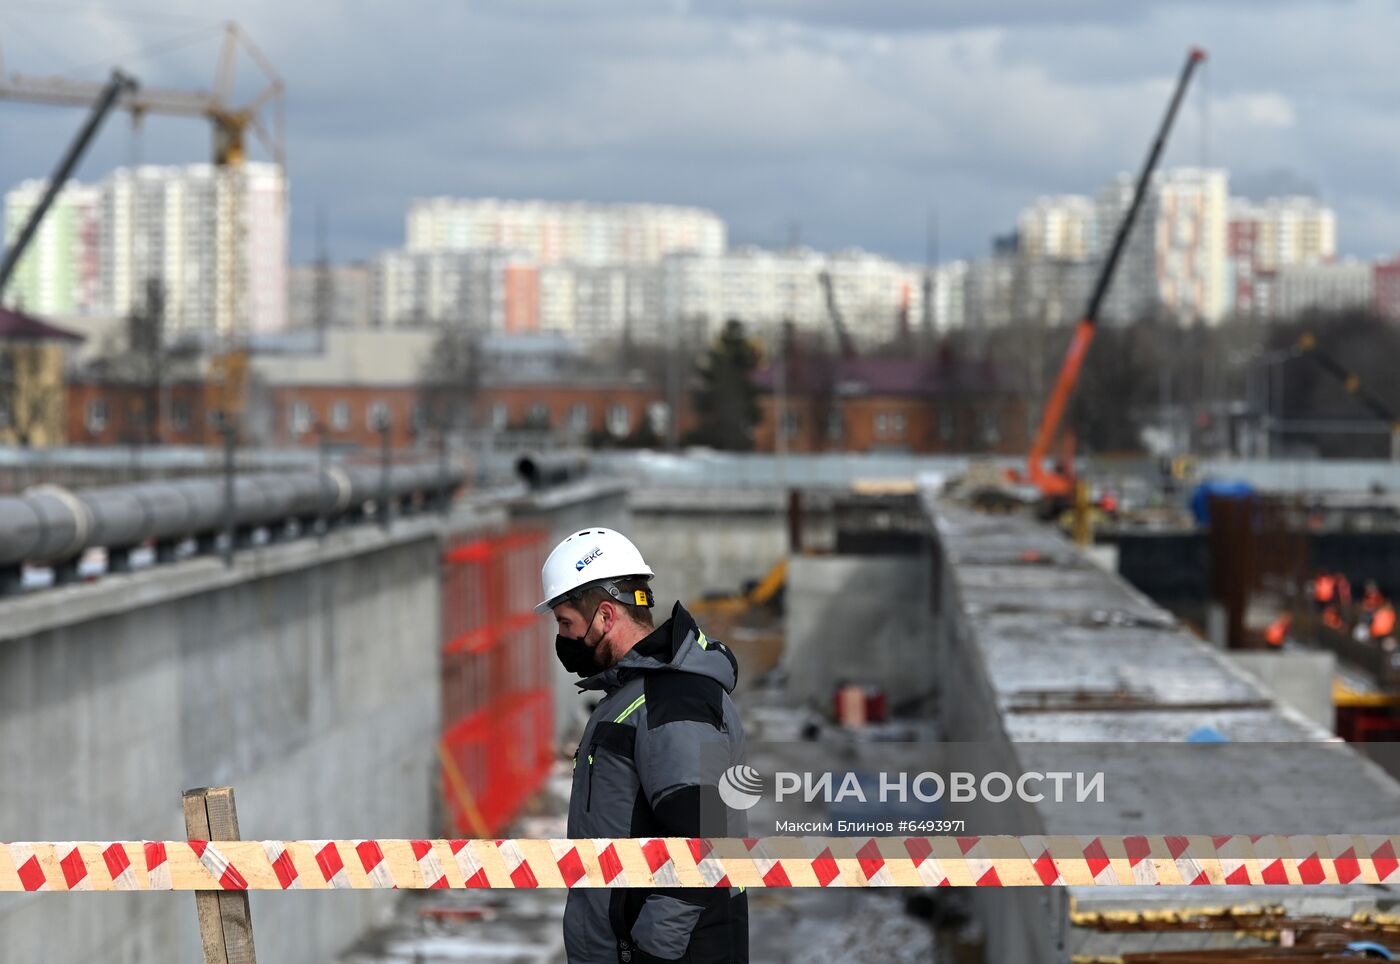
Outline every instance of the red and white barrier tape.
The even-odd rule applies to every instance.
[[[1300,885],[1400,883],[1400,836],[1235,836],[802,838],[730,839],[667,838],[550,840],[435,840],[24,842],[0,845],[0,891],[365,889],[643,887],[813,887]]]

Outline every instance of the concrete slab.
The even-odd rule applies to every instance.
[[[1091,565],[1056,533],[1023,518],[980,516],[928,496],[924,503],[937,532],[933,627],[945,728],[951,740],[987,741],[993,757],[1009,756],[1020,769],[1103,771],[1112,784],[1102,806],[1045,800],[1015,815],[1051,834],[1400,833],[1400,785],[1345,744],[1335,742],[1317,712],[1305,713],[1275,698],[1284,685],[1273,688],[1176,624],[1171,616],[1113,574]],[[988,959],[1057,962],[1169,946],[1211,948],[1216,934],[1107,934],[1073,924],[1068,899],[1061,892],[979,893],[972,898],[988,938]],[[1117,906],[1141,911],[1252,899],[1308,901],[1331,896],[1328,912],[1344,918],[1400,901],[1400,887],[1349,889],[1331,895],[1277,888],[1234,895],[1213,888],[1205,898],[1182,887],[1113,893]],[[1106,891],[1077,889],[1071,895],[1080,909],[1106,901]],[[1217,745],[1184,742],[1207,726],[1229,742]],[[1262,668],[1292,679],[1280,662]]]

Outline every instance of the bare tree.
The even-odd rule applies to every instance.
[[[57,349],[41,341],[16,341],[0,344],[0,437],[9,434],[18,447],[28,448],[39,442],[44,435],[49,442],[55,441],[64,398],[64,385],[61,377],[56,377],[51,364],[46,364],[48,353]]]
[[[137,424],[130,426],[134,441],[144,444],[154,444],[160,441],[160,427],[161,395],[165,371],[166,350],[164,334],[166,296],[163,282],[159,278],[148,277],[145,286],[145,302],[141,310],[133,312],[128,321],[128,350],[131,375],[137,387],[136,396],[140,410]]]
[[[479,334],[473,325],[448,323],[441,328],[430,356],[422,368],[418,385],[422,427],[437,434],[442,439],[474,428],[474,408],[481,382],[481,355]]]

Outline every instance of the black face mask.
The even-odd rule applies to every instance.
[[[607,668],[596,659],[595,650],[586,643],[586,637],[593,624],[592,619],[581,637],[569,637],[562,635],[556,635],[556,654],[566,671],[585,678],[601,672]],[[597,609],[593,615],[596,619]]]
[[[592,649],[580,638],[557,635],[555,645],[557,655],[564,668],[569,672],[585,678],[602,671],[606,668],[598,663]]]

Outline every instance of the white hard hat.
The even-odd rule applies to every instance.
[[[536,613],[543,614],[572,592],[585,586],[627,576],[653,577],[654,573],[633,543],[619,532],[605,528],[590,528],[571,534],[556,546],[544,563],[541,573],[543,599],[535,608]]]

